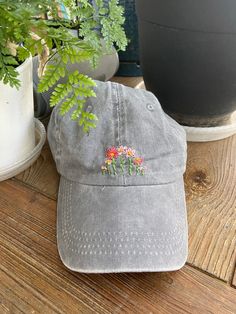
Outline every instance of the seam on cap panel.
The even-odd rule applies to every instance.
[[[112,86],[111,87],[113,92],[112,93],[112,97],[113,113],[115,124],[114,129],[115,127],[114,134],[115,136],[114,143],[111,144],[115,146],[119,145],[120,141],[119,136],[119,118],[118,109],[119,111],[118,104],[118,100],[117,85],[118,84],[114,83],[110,85]]]
[[[57,146],[56,153],[57,157],[58,169],[60,169],[61,160],[60,151],[61,153],[60,146],[60,132],[59,117],[58,113],[55,113],[55,117],[56,133],[56,140]]]
[[[125,99],[125,98],[122,92],[122,87],[119,85],[117,85],[117,97],[118,101],[117,105],[118,111],[117,110],[118,118],[118,127],[119,141],[119,145],[124,145],[124,140],[123,136],[124,132],[123,133],[124,125],[124,116],[122,108],[123,103],[123,99]],[[125,176],[123,173],[122,177],[123,185],[127,184],[126,183]]]
[[[121,101],[121,110],[122,114],[121,118],[122,122],[122,130],[123,140],[123,144],[126,144],[126,119],[125,104],[124,100],[126,99],[124,94],[124,90],[123,85],[120,90],[121,90],[121,96],[122,94]],[[123,176],[123,184],[126,185],[126,177],[124,173]]]
[[[120,107],[120,103],[121,101],[119,91],[119,85],[116,83],[114,83],[112,84],[114,93],[113,92],[114,98],[114,108],[115,124],[115,142],[114,144],[118,146],[122,145],[120,136],[121,134],[121,124]],[[122,177],[123,185],[125,184],[124,178],[124,174]]]
[[[79,184],[84,186],[88,186],[105,187],[112,187],[121,188],[138,187],[143,187],[158,186],[162,186],[171,184],[177,181],[177,179],[173,180],[175,179],[166,182],[150,183],[146,184],[148,183],[134,184],[133,181],[130,185],[130,182],[126,183],[125,187],[123,184],[111,184],[103,183],[99,184],[95,182],[91,183],[88,183],[76,180],[77,181],[70,179],[66,179],[77,184]],[[182,174],[178,176],[181,176],[182,178]]]
[[[120,133],[122,145],[126,145],[126,120],[125,103],[126,97],[124,91],[124,87],[122,86],[121,85],[119,89],[120,105],[120,122],[121,122],[120,126],[121,131]]]
[[[116,85],[116,92],[117,102],[116,106],[117,112],[117,120],[118,124],[117,122],[118,138],[118,145],[120,146],[122,144],[121,141],[121,126],[120,111],[120,103],[121,99],[120,98],[119,87],[120,86]]]
[[[121,105],[122,105],[122,113],[123,131],[123,145],[127,146],[127,98],[125,96],[124,90],[124,86],[122,86],[121,93],[123,94],[121,94],[123,98]],[[123,183],[125,187],[127,184],[127,182],[125,174],[123,174]]]

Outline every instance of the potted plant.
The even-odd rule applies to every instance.
[[[32,64],[32,56],[39,55],[39,64],[38,71],[40,78],[38,90],[44,92],[53,87],[54,89],[50,99],[51,107],[59,103],[61,115],[70,112],[72,120],[77,120],[85,132],[96,126],[96,116],[91,113],[85,112],[83,108],[87,97],[95,96],[93,89],[95,82],[89,77],[77,71],[68,72],[67,64],[89,61],[95,68],[100,56],[104,53],[104,49],[108,51],[113,48],[114,42],[119,49],[124,49],[126,45],[126,38],[122,26],[124,22],[122,7],[118,6],[117,0],[112,0],[106,8],[101,0],[95,0],[92,6],[88,0],[75,1],[71,0],[21,0],[17,1],[11,0],[0,0],[0,6],[0,146],[0,174],[14,165],[19,165],[35,147],[35,139],[33,109]],[[66,8],[69,18],[66,20],[59,9],[62,5]],[[77,28],[78,37],[74,36],[69,30]],[[56,84],[62,78],[66,78],[65,83]],[[105,40],[105,49],[101,42],[101,38]],[[44,19],[47,15],[51,19]]]
[[[136,5],[139,22],[139,30],[141,49],[141,64],[146,88],[154,92],[159,99],[165,111],[182,124],[195,127],[212,127],[226,124],[230,116],[236,109],[236,18],[236,2],[229,0],[222,1],[218,0],[203,0],[193,1],[181,0],[177,1],[165,0],[136,0]]]

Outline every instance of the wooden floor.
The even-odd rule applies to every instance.
[[[168,273],[155,273],[91,275],[74,273],[66,269],[61,262],[56,248],[56,203],[59,178],[48,145],[44,146],[41,156],[29,169],[12,179],[0,183],[0,313],[64,313],[68,314],[81,313],[212,313],[236,313],[236,272],[235,268],[236,248],[236,135],[225,140],[208,143],[189,143],[187,169],[185,177],[189,230],[189,253],[187,265],[180,271]],[[139,82],[141,78],[123,79],[115,79],[132,87]]]

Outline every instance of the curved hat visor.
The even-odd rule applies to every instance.
[[[84,185],[61,177],[59,193],[57,221],[57,237],[59,254],[65,266],[74,271],[92,273],[131,272],[170,271],[179,269],[185,264],[187,257],[187,230],[186,211],[183,180],[182,176],[176,181],[168,184],[139,186],[98,186]]]

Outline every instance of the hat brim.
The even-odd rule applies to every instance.
[[[154,272],[179,270],[185,263],[187,258],[188,240],[184,186],[182,177],[172,183],[159,185],[133,186],[98,186],[84,185],[61,177],[59,192],[57,220],[57,241],[60,257],[65,266],[74,271],[90,273],[135,272]]]

